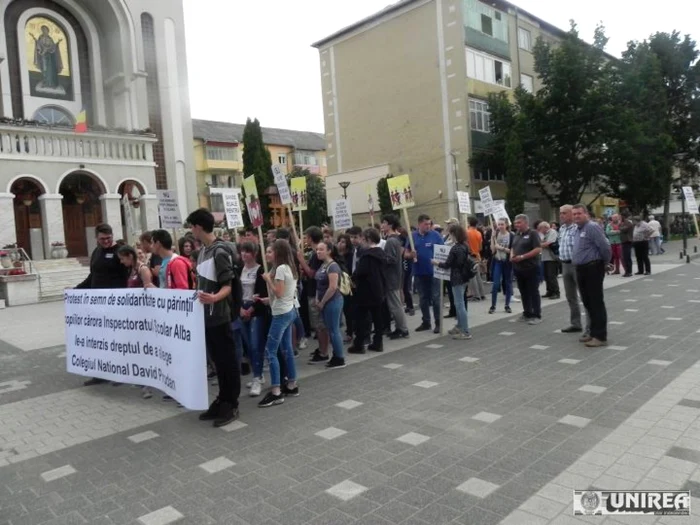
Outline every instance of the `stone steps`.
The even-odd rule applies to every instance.
[[[83,260],[76,258],[68,258],[64,259],[52,259],[41,261],[33,261],[34,270],[39,274],[40,298],[42,302],[62,299],[64,289],[74,287],[85,279],[89,273],[89,267],[83,264]]]

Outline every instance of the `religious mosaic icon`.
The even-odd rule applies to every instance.
[[[73,86],[69,52],[69,42],[65,32],[57,23],[47,17],[34,17],[28,20],[25,29],[27,52],[27,65],[29,74],[30,92],[32,96],[64,100],[73,100]]]

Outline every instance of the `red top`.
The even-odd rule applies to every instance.
[[[191,265],[189,259],[185,257],[174,254],[168,263],[166,269],[166,289],[191,289],[190,283],[191,275]]]

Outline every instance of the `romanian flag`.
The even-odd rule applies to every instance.
[[[82,110],[77,116],[76,120],[75,129],[74,128],[75,133],[85,133],[88,131],[87,122],[87,118],[86,111]]]

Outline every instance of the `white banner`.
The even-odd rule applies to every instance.
[[[172,397],[189,409],[202,410],[208,408],[208,396],[203,306],[192,291],[156,289],[128,289],[66,290],[64,294],[67,372],[79,375],[153,387]]]
[[[286,206],[292,204],[292,198],[288,183],[287,182],[286,176],[280,164],[272,164],[272,170],[275,184],[277,186],[280,198],[282,204]]]
[[[181,216],[177,194],[176,190],[157,190],[159,216],[161,221],[161,227],[165,229],[177,229],[182,228],[183,224]]]
[[[692,187],[682,187],[687,206],[688,212],[694,214],[699,214],[698,205]]]
[[[511,222],[508,214],[505,208],[505,200],[494,200],[493,203],[492,214],[495,221],[503,219],[509,223]]]
[[[460,214],[471,214],[471,204],[469,194],[468,192],[457,191],[456,194],[458,202],[459,210]]]
[[[239,228],[244,226],[242,215],[240,200],[240,191],[236,192],[230,192],[222,193],[222,197],[223,201],[227,224],[229,229]]]
[[[439,245],[433,245],[434,251],[433,258],[439,262],[444,263],[447,259],[451,246]],[[450,280],[451,269],[445,269],[435,266],[434,269],[434,277],[439,280],[448,281]]]
[[[486,187],[481,189],[480,188],[479,193],[484,215],[488,216],[494,213],[493,209],[494,205],[492,196],[491,191],[489,186]]]
[[[334,230],[344,230],[353,226],[352,214],[350,200],[342,199],[331,201],[331,206],[334,225]]]

